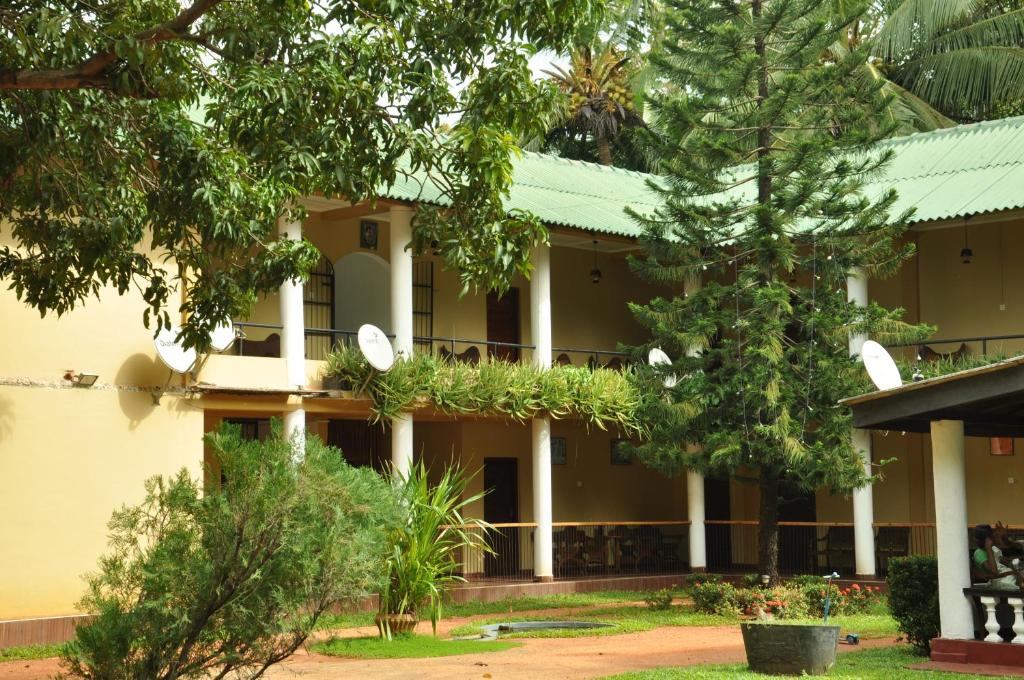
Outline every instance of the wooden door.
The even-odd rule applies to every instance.
[[[731,527],[727,525],[707,524],[706,529],[706,547],[707,569],[713,573],[721,573],[729,570],[732,565],[732,544]],[[705,520],[729,520],[731,515],[730,502],[730,483],[728,478],[721,479],[706,477],[704,481],[705,497]]]
[[[518,288],[511,288],[500,297],[494,291],[487,294],[486,310],[487,342],[509,343],[516,345],[521,343],[519,292]],[[488,345],[488,355],[505,361],[514,362],[519,360],[520,354],[519,348],[515,347]]]
[[[519,523],[518,474],[518,461],[514,458],[484,458],[484,488],[488,491],[484,499],[484,521],[493,524]],[[490,577],[511,577],[519,575],[520,532],[517,527],[497,527],[490,535],[492,547],[496,553],[485,555],[484,574]]]
[[[368,466],[382,472],[390,461],[391,449],[391,431],[380,426],[371,424],[364,420],[329,420],[327,444],[340,449],[345,460],[352,466]]]

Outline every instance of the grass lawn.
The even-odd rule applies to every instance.
[[[475,601],[463,603],[448,603],[443,610],[443,618],[452,618],[523,611],[590,606],[619,603],[641,602],[648,593],[632,591],[599,591],[588,593],[557,594],[545,596],[508,598],[493,602],[485,602]],[[339,628],[369,626],[374,625],[375,612],[362,612],[330,615],[320,618],[317,628],[322,630]]]
[[[521,643],[505,641],[471,641],[447,640],[427,635],[404,635],[388,641],[375,637],[347,638],[336,638],[310,646],[312,651],[322,654],[348,658],[377,659],[421,658],[504,651],[511,648],[518,647]]]
[[[645,631],[664,626],[702,626],[735,625],[741,620],[737,617],[711,615],[695,613],[689,605],[676,605],[665,611],[651,611],[644,606],[632,606],[597,609],[573,615],[573,620],[596,621],[615,624],[612,628],[565,630],[534,631],[510,634],[502,638],[541,637],[573,637],[620,634]],[[895,638],[897,634],[896,623],[888,614],[875,613],[834,617],[830,618],[830,622],[841,626],[841,635],[851,632],[857,633],[863,638]],[[465,636],[480,633],[482,625],[489,623],[501,623],[509,620],[508,616],[491,618],[457,627],[450,632],[454,636]],[[562,617],[532,616],[530,620],[552,620]],[[817,623],[821,621],[797,619],[792,622]]]
[[[63,648],[63,644],[57,644],[53,645],[31,645],[11,647],[4,649],[0,649],[0,663],[10,661],[40,659],[54,657],[59,655]]]
[[[914,655],[910,647],[906,645],[838,654],[836,665],[827,677],[872,680],[920,680],[935,677],[944,680],[987,680],[982,676],[954,673],[944,673],[932,675],[927,672],[909,670],[905,666],[926,661],[925,657]],[[742,664],[737,665],[699,666],[684,668],[665,668],[610,676],[606,680],[681,680],[740,680],[758,678],[778,678],[751,672]]]

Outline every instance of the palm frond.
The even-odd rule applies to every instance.
[[[989,46],[957,50],[953,52],[927,55],[909,62],[902,66],[892,79],[942,112],[955,116],[980,117],[1008,100],[1019,98],[1024,91],[1024,47]]]
[[[903,0],[889,4],[890,11],[888,16],[874,37],[874,44],[878,55],[887,60],[893,60],[912,51],[925,40],[959,25],[979,10],[979,0]]]
[[[1024,46],[1024,9],[1011,11],[973,22],[945,33],[932,39],[928,46],[931,53],[951,52],[956,50],[990,46]]]

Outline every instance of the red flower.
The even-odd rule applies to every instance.
[[[853,589],[859,591],[860,589],[860,588],[859,584],[855,583],[851,585]]]

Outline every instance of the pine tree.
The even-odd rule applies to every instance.
[[[674,293],[631,308],[653,336],[647,347],[659,346],[674,358],[672,366],[649,372],[651,399],[645,408],[652,435],[636,452],[646,463],[670,473],[685,469],[757,479],[760,491],[758,558],[762,573],[777,577],[780,486],[844,493],[871,481],[850,441],[851,414],[836,401],[865,389],[863,368],[849,357],[848,336],[862,333],[884,342],[920,337],[925,330],[900,321],[902,310],[888,311],[875,304],[860,309],[846,299],[846,278],[855,273],[875,278],[892,275],[914,250],[900,239],[910,214],[890,216],[895,192],[869,197],[859,191],[886,163],[890,154],[873,150],[872,144],[892,131],[879,127],[887,97],[854,75],[867,56],[855,49],[841,57],[823,58],[864,7],[838,20],[830,0],[675,0],[669,2],[664,52],[654,60],[668,86],[649,103],[661,130],[654,143],[666,173],[660,188],[664,206],[652,215],[634,215],[644,228],[645,257],[632,260],[633,269],[646,280],[667,285]],[[681,377],[673,387],[661,387],[669,373]]]

